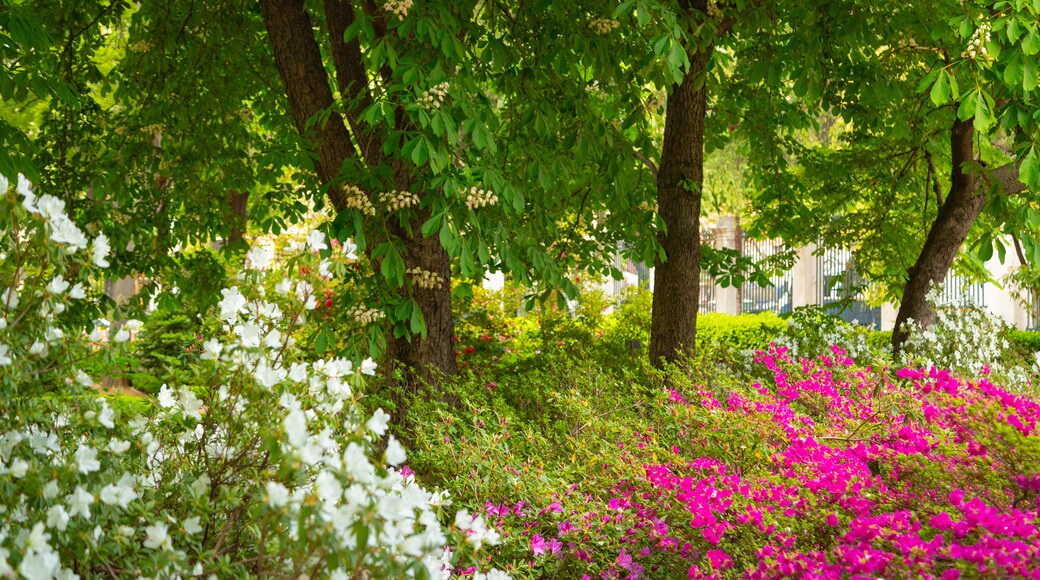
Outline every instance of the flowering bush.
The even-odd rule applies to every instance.
[[[106,267],[107,242],[101,233],[91,243],[68,218],[56,198],[35,195],[21,177],[14,192],[0,182],[0,227],[3,231],[3,341],[0,362],[0,395],[6,407],[0,421],[0,575],[39,578],[107,575],[141,577],[279,575],[349,577],[447,577],[458,564],[473,565],[478,550],[499,538],[480,515],[458,510],[450,527],[441,525],[447,495],[422,488],[403,465],[407,452],[388,430],[388,415],[379,409],[367,416],[356,406],[364,376],[375,373],[371,358],[358,365],[341,358],[306,360],[292,336],[318,305],[310,283],[286,278],[275,284],[280,303],[268,300],[259,274],[221,292],[216,324],[222,331],[204,341],[189,384],[164,384],[153,407],[112,404],[89,389],[92,381],[74,365],[93,350],[69,314],[95,268]],[[323,236],[315,231],[301,260],[320,268]],[[121,344],[141,323],[129,320],[111,339]]]
[[[675,372],[660,382],[633,381],[568,359],[530,379],[503,373],[494,392],[468,398],[473,406],[460,416],[443,412],[415,427],[415,465],[438,473],[458,501],[479,508],[500,531],[504,542],[493,551],[492,564],[511,568],[514,577],[732,577],[764,578],[929,577],[1033,577],[1040,572],[1040,461],[1040,404],[983,380],[963,381],[948,371],[910,367],[893,371],[856,365],[841,348],[813,360],[794,360],[784,346],[757,355],[754,373],[769,378],[753,384],[736,380],[715,380],[710,389]],[[537,408],[526,411],[510,402],[510,391],[530,392],[528,381],[561,387],[532,399]]]
[[[943,302],[941,288],[937,287],[929,291],[928,298],[936,313],[935,321],[927,329],[922,329],[912,321],[907,321],[910,332],[904,347],[906,363],[928,367],[933,366],[950,369],[960,376],[975,377],[989,376],[993,379],[1001,381],[1013,390],[1022,390],[1038,372],[1040,365],[1035,359],[1025,364],[1013,357],[1007,337],[1009,329],[1003,321],[981,309]]]

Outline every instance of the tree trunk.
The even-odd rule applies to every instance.
[[[951,183],[946,199],[930,229],[923,248],[916,262],[908,271],[909,278],[904,290],[893,333],[893,352],[898,355],[909,334],[907,323],[911,320],[922,328],[929,326],[934,320],[935,314],[926,299],[926,294],[934,285],[943,283],[971,227],[980,214],[986,200],[985,191],[979,191],[976,174],[964,172],[963,164],[973,162],[973,125],[970,119],[966,121],[956,121],[951,130]]]
[[[262,0],[261,8],[279,72],[286,89],[292,114],[299,134],[312,140],[312,150],[317,156],[315,167],[322,184],[332,184],[338,178],[344,161],[355,155],[354,146],[340,113],[332,111],[324,124],[309,124],[318,114],[332,110],[333,97],[311,21],[305,10],[303,0]],[[346,209],[341,189],[334,185],[329,188],[329,197],[338,212]]]
[[[696,319],[699,304],[700,246],[699,222],[703,179],[703,147],[706,105],[705,72],[711,52],[708,48],[689,52],[690,67],[680,84],[673,87],[667,101],[665,132],[657,183],[659,212],[666,228],[657,236],[666,258],[656,260],[649,353],[653,365],[676,361],[692,353],[695,347]],[[697,8],[706,9],[705,2],[695,2]]]
[[[315,127],[306,124],[318,114],[331,110],[334,99],[310,18],[305,11],[303,0],[262,0],[261,7],[274,50],[276,63],[286,88],[297,129],[314,141],[313,150],[318,156],[316,167],[322,183],[331,184],[329,195],[337,212],[345,209],[340,188],[335,184],[345,160],[356,155],[352,138],[340,114],[333,111],[324,125]],[[419,306],[426,324],[426,337],[392,338],[388,340],[387,369],[403,368],[406,382],[411,383],[417,379],[435,385],[442,377],[456,373],[453,326],[451,311],[450,258],[436,237],[424,238],[420,232],[422,223],[430,216],[426,210],[412,220],[410,229],[402,228],[394,218],[387,221],[386,228],[392,236],[404,240],[406,249],[405,263],[408,270],[415,268],[438,275],[441,283],[432,287],[421,287],[413,283],[411,296]],[[415,183],[414,171],[405,160],[387,159],[382,152],[382,140],[357,117],[372,101],[357,39],[345,42],[342,35],[354,18],[353,7],[345,0],[326,0],[325,7],[338,88],[346,104],[347,117],[366,163],[370,167],[389,164],[394,174],[393,188],[410,191]]]
[[[426,337],[390,337],[388,354],[389,370],[401,365],[408,382],[417,379],[434,386],[443,377],[455,374],[457,370],[454,348],[454,329],[451,304],[451,264],[449,256],[436,237],[426,238],[421,235],[421,226],[430,216],[429,210],[421,210],[412,220],[408,229],[402,228],[395,219],[386,225],[392,235],[405,241],[407,252],[405,258],[406,268],[432,272],[439,276],[443,283],[430,288],[414,287],[412,297],[420,307],[426,326]],[[408,162],[397,159],[388,160],[382,150],[383,142],[375,130],[359,119],[360,113],[372,104],[368,78],[362,59],[360,45],[356,36],[348,42],[344,40],[344,34],[357,17],[349,0],[324,0],[326,21],[331,41],[331,55],[335,66],[337,85],[345,102],[348,122],[367,165],[373,167],[389,163],[393,170],[395,189],[412,191],[416,189],[415,169]],[[419,131],[399,117],[398,130]]]
[[[426,326],[426,337],[392,338],[387,343],[391,370],[396,366],[401,366],[405,371],[406,382],[411,383],[416,379],[428,385],[438,385],[443,377],[454,375],[457,371],[455,351],[451,296],[451,268],[449,255],[436,237],[423,237],[420,231],[422,221],[429,217],[429,212],[424,210],[412,225],[412,236],[400,231],[407,244],[408,254],[405,258],[407,269],[415,268],[437,274],[442,282],[430,289],[414,285],[412,297],[420,307]]]

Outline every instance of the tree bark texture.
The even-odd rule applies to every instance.
[[[893,333],[892,344],[894,355],[900,353],[909,335],[908,321],[912,320],[918,327],[925,328],[934,322],[935,314],[925,297],[932,286],[943,282],[971,228],[981,213],[987,198],[987,187],[992,184],[1006,195],[1013,195],[1023,192],[1024,186],[1019,179],[1020,160],[979,175],[965,171],[964,164],[974,162],[974,131],[971,119],[955,122],[951,130],[951,183],[948,193],[930,230],[918,259],[908,272],[909,278],[904,290]]]
[[[951,130],[951,184],[947,195],[929,231],[924,245],[914,265],[908,270],[909,278],[904,290],[893,333],[893,352],[898,354],[909,335],[908,323],[911,319],[922,328],[928,326],[934,321],[935,315],[925,296],[932,286],[943,282],[971,227],[980,214],[986,200],[985,191],[979,191],[978,176],[965,172],[963,165],[974,161],[973,142],[974,132],[971,119],[967,121],[956,121]]]
[[[678,360],[692,353],[695,347],[696,321],[700,292],[700,212],[703,177],[703,147],[706,109],[705,72],[710,55],[710,49],[688,49],[690,67],[680,84],[673,86],[667,100],[664,140],[657,180],[658,210],[666,229],[657,235],[666,258],[656,260],[649,353],[652,364],[657,365]],[[695,2],[693,8],[707,9],[704,2]]]
[[[403,161],[386,157],[382,150],[382,141],[372,128],[364,125],[358,116],[372,101],[368,86],[368,78],[357,39],[344,41],[344,32],[355,18],[352,5],[345,0],[324,0],[337,86],[346,105],[347,119],[353,132],[353,140],[341,116],[333,111],[324,125],[311,126],[307,123],[318,114],[329,111],[333,103],[333,96],[312,24],[301,0],[262,0],[261,7],[273,47],[277,66],[285,84],[296,125],[301,134],[312,138],[318,159],[317,168],[322,183],[331,184],[330,196],[337,211],[345,210],[340,189],[334,185],[345,160],[355,155],[355,139],[367,166],[374,167],[389,163],[393,171],[393,189],[412,190],[416,181],[413,168]],[[411,223],[411,234],[395,220],[388,220],[387,229],[392,236],[405,240],[405,266],[439,274],[443,282],[439,287],[430,288],[412,287],[412,297],[420,307],[427,329],[426,338],[388,338],[387,370],[402,366],[408,383],[418,379],[430,384],[437,384],[441,378],[456,373],[453,325],[451,308],[450,258],[437,238],[424,238],[420,232],[423,221],[429,217],[428,212],[421,212]]]

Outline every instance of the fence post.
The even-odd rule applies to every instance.
[[[742,233],[737,216],[724,216],[719,219],[715,236],[717,247],[729,249],[741,252],[743,247]],[[729,314],[741,314],[742,306],[740,298],[740,286],[734,286],[723,288],[716,286],[715,290],[716,294],[717,312]]]
[[[797,255],[793,270],[793,277],[792,308],[815,305],[819,302],[819,287],[817,258],[814,254],[816,248],[816,244],[809,244],[797,250]]]

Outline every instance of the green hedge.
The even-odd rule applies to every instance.
[[[709,313],[697,316],[697,348],[710,347],[737,351],[766,349],[787,327],[787,322],[770,311],[765,313],[733,315],[717,313]]]

